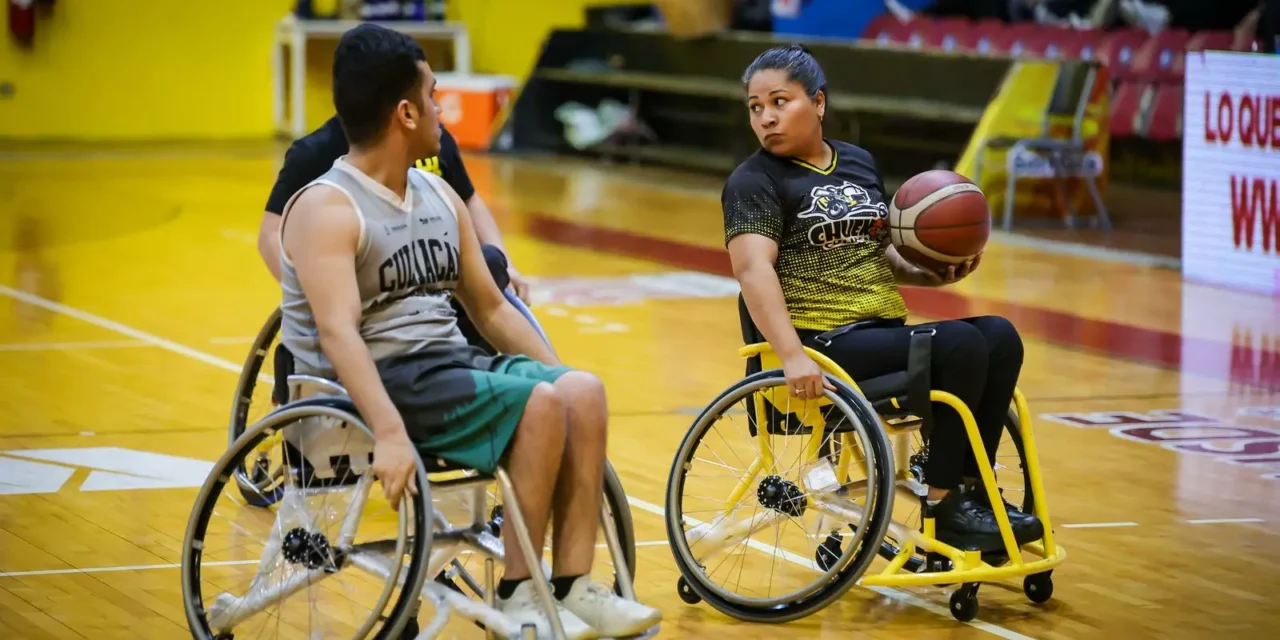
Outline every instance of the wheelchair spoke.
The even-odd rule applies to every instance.
[[[358,473],[357,466],[315,449],[316,443],[355,454],[372,446],[366,433],[346,423],[324,417],[286,424],[261,440],[278,442],[282,456],[273,474],[281,479],[279,501],[270,508],[247,504],[236,495],[235,483],[223,484],[223,493],[209,497],[206,508],[211,516],[200,538],[202,606],[214,631],[232,631],[240,637],[362,638],[385,619],[384,611],[400,586],[405,542],[388,545],[389,575],[374,577],[347,570],[353,545],[363,539],[405,540],[405,519],[394,514],[384,501],[367,502],[372,476]],[[261,442],[244,442],[240,455],[245,467],[251,467],[262,451]],[[257,558],[251,570],[237,563],[247,558]],[[331,467],[312,468],[318,460]],[[234,461],[231,468],[241,468],[242,462]]]
[[[827,568],[814,565],[819,543],[827,543],[829,518],[814,503],[826,495],[845,494],[842,500],[858,502],[861,494],[876,490],[877,484],[864,478],[838,477],[833,483],[820,473],[822,464],[835,470],[840,454],[839,442],[845,433],[861,433],[841,411],[820,411],[814,402],[801,402],[790,397],[780,377],[762,384],[758,383],[722,407],[745,406],[748,420],[740,425],[734,411],[703,415],[683,448],[688,452],[675,468],[680,477],[679,516],[691,562],[699,567],[700,582],[728,601],[753,606],[775,606],[802,598],[829,583],[830,572],[844,569],[861,535],[839,537],[848,543]],[[847,524],[860,525],[865,509],[848,510]],[[751,465],[733,465],[728,460],[756,459]],[[757,415],[758,398],[764,399],[764,413]],[[816,478],[825,478],[809,490]]]

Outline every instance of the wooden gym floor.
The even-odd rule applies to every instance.
[[[1011,317],[1023,333],[1028,351],[1021,386],[1031,403],[1058,540],[1070,552],[1048,605],[1030,605],[1017,582],[982,587],[979,620],[965,625],[949,617],[945,589],[851,590],[840,603],[810,618],[780,627],[740,623],[676,598],[676,572],[660,515],[671,456],[696,412],[742,374],[734,295],[722,247],[717,181],[658,171],[612,169],[578,162],[471,156],[469,170],[497,215],[515,264],[537,280],[535,310],[566,362],[601,374],[610,391],[610,457],[631,496],[639,546],[638,592],[666,612],[661,637],[705,637],[726,632],[759,638],[984,638],[1275,637],[1280,533],[1280,301],[1183,284],[1177,272],[1069,255],[1052,248],[995,238],[977,274],[948,289],[908,291],[909,303],[919,319],[997,313]],[[186,634],[176,565],[185,523],[208,463],[223,454],[234,383],[249,342],[279,297],[255,250],[256,229],[280,149],[172,148],[26,150],[0,158],[0,638],[179,638]],[[474,627],[454,624],[457,638],[481,637]]]

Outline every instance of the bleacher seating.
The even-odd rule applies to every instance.
[[[934,18],[918,16],[905,23],[886,13],[873,20],[862,37],[883,47],[898,46],[975,55],[1027,58],[1100,60],[1106,67],[1112,84],[1111,131],[1113,137],[1140,137],[1163,141],[1178,139],[1181,135],[1182,90],[1185,52],[1209,50],[1251,50],[1253,43],[1246,39],[1237,39],[1231,31],[1205,31],[1192,34],[1180,29],[1169,29],[1153,36],[1142,30],[1126,29],[1111,31],[1069,29],[1029,23],[1008,24],[993,20],[970,21],[963,18]]]

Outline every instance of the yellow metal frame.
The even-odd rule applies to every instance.
[[[1043,523],[1044,535],[1041,540],[1020,546],[1016,543],[1006,511],[1000,507],[994,510],[1009,563],[998,568],[983,561],[981,552],[960,550],[937,540],[934,534],[934,519],[922,516],[922,533],[898,523],[911,537],[900,542],[899,554],[881,572],[863,576],[859,583],[865,586],[912,586],[988,582],[1046,572],[1060,565],[1066,559],[1066,550],[1055,543],[1028,406],[1020,390],[1015,389],[1014,400],[1031,489],[1035,499],[1035,516]],[[803,410],[813,434],[805,453],[805,462],[816,462],[826,426],[821,414],[812,410],[831,404],[826,398],[796,401],[785,387],[777,387],[755,396],[757,416],[763,415],[766,401],[778,408],[789,402],[793,408],[783,412],[796,413]],[[991,505],[1004,504],[996,486],[993,468],[986,454],[975,419],[965,403],[950,393],[934,390],[930,392],[931,401],[952,407],[962,418]],[[726,515],[750,488],[761,471],[773,468],[774,462],[771,439],[767,429],[756,430],[760,452],[726,501]],[[901,569],[918,549],[950,558],[953,568],[944,572],[905,573]],[[893,442],[899,477],[905,477],[909,430],[880,419]],[[763,370],[781,368],[781,362],[768,343],[756,343],[741,348],[738,353],[743,358],[760,357]],[[806,347],[805,351],[823,370],[861,393],[857,384],[841,367],[824,355]],[[852,434],[846,433],[836,469],[837,478],[846,481],[853,448],[857,446]],[[1024,559],[1024,552],[1037,559]]]

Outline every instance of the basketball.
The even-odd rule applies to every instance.
[[[919,174],[906,181],[897,191],[889,205],[889,221],[891,241],[902,257],[920,267],[943,273],[951,266],[958,265],[982,252],[990,235],[991,217],[988,202],[980,188],[964,176],[948,170],[931,170]]]

